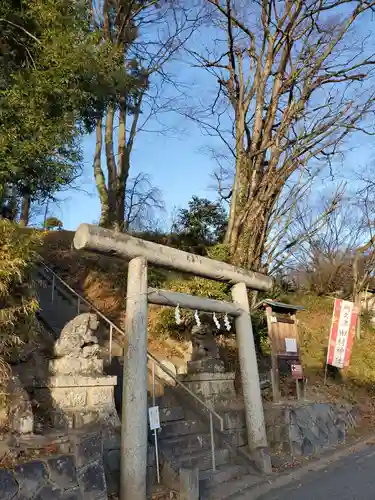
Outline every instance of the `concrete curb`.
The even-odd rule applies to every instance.
[[[243,497],[238,496],[238,499],[255,500],[275,489],[280,488],[300,479],[310,472],[318,471],[323,469],[329,465],[356,452],[364,451],[372,445],[375,445],[375,434],[374,434],[364,439],[342,447],[336,451],[330,452],[320,458],[316,458],[314,461],[302,466],[291,472],[286,472],[274,477],[270,476],[267,478],[267,482],[264,482],[257,487],[248,492],[244,492]]]

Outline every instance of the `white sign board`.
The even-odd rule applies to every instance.
[[[286,352],[291,353],[297,353],[297,342],[295,338],[285,338],[285,342]]]
[[[149,421],[150,429],[153,430],[159,429],[160,427],[159,406],[149,407]]]

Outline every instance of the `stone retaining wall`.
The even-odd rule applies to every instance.
[[[108,492],[110,494],[118,494],[119,490],[120,476],[120,428],[111,428],[105,435],[103,445],[104,468]],[[156,468],[155,447],[149,443],[148,447],[147,460],[147,489],[149,493],[156,480]]]
[[[19,463],[13,467],[0,467],[0,500],[107,500],[108,495],[119,493],[120,471],[120,428],[107,427],[99,430],[90,428],[62,432],[55,431],[43,436],[38,435],[19,437],[11,437],[7,449],[6,456],[12,457],[12,463]],[[148,451],[147,486],[149,493],[156,479],[155,450],[153,445],[149,444]]]
[[[103,461],[103,441],[101,432],[87,432],[69,436],[69,440],[62,440],[54,449],[56,453],[47,457],[42,457],[17,465],[13,468],[0,468],[0,500],[107,500],[108,496]]]
[[[348,431],[355,426],[359,417],[356,409],[350,405],[300,402],[292,403],[270,404],[265,407],[265,414],[268,440],[271,448],[275,451],[285,452],[295,456],[309,456],[321,453],[325,449],[336,446],[341,443],[345,443]]]

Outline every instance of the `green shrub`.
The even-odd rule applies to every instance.
[[[0,220],[0,358],[5,362],[13,358],[19,347],[29,338],[29,334],[35,326],[35,315],[38,305],[32,285],[31,272],[33,265],[38,258],[38,249],[41,243],[41,235],[36,232],[30,232],[24,233],[19,231],[17,225],[6,220]]]

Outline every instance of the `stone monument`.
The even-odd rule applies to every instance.
[[[94,335],[100,325],[96,315],[89,313],[83,313],[71,320],[63,329],[59,338],[56,342],[54,348],[54,354],[56,358],[49,362],[49,368],[50,374],[63,375],[85,375],[103,374],[103,360],[99,358],[100,349],[97,337]]]
[[[191,360],[187,364],[187,375],[180,376],[180,380],[190,389],[206,402],[213,407],[226,406],[236,398],[236,393],[234,383],[235,373],[229,372],[225,372],[224,362],[220,359],[219,350],[211,325],[195,325],[191,330],[192,352]]]
[[[99,358],[100,350],[99,342],[95,334],[98,328],[99,324],[96,314],[84,313],[77,316],[64,327],[59,338],[56,342],[53,351],[55,357],[48,362],[49,376],[47,381],[34,389],[34,397],[41,408],[51,416],[51,425],[55,428],[79,428],[87,424],[99,423],[103,425],[120,425],[114,402],[114,388],[117,382],[117,377],[104,375],[103,370],[103,359]]]

